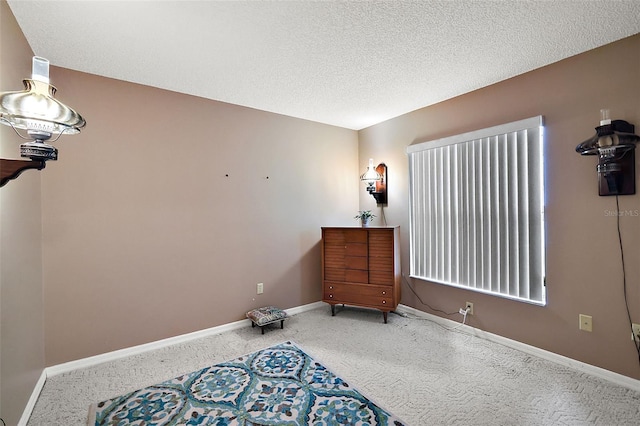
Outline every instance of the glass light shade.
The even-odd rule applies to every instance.
[[[81,128],[85,126],[86,122],[77,112],[57,100],[53,97],[56,91],[55,86],[36,80],[24,79],[25,90],[17,92],[5,92],[0,95],[0,116],[17,128],[27,130],[35,130],[53,133],[67,133],[74,134],[80,132]],[[3,119],[1,123],[8,124]]]
[[[23,79],[25,90],[21,91],[7,92],[0,93],[0,113],[1,123],[12,126],[17,129],[53,134],[62,132],[72,134],[78,133],[86,124],[85,120],[75,111],[54,98],[56,88],[49,84],[49,61],[39,57],[33,57],[32,79]],[[44,136],[40,134],[38,139]]]
[[[369,165],[365,173],[360,176],[361,181],[370,181],[370,182],[382,180],[382,176],[377,172],[373,164],[373,159],[369,159]]]

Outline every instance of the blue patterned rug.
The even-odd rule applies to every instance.
[[[275,425],[404,425],[401,421],[371,401],[291,342],[285,342],[236,359],[181,376],[171,380],[92,405],[90,410],[89,425],[242,425],[246,426]]]

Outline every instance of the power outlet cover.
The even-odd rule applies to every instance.
[[[636,341],[640,341],[640,324],[634,323],[632,325],[632,329],[633,335],[632,333],[631,339]],[[634,335],[636,336],[634,340]]]
[[[466,302],[465,307],[465,309],[469,308],[468,314],[470,315],[474,315],[474,306],[472,302]]]
[[[592,316],[581,314],[579,314],[579,329],[584,331],[591,332],[592,332]]]

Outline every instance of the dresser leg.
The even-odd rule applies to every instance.
[[[332,316],[335,316],[335,305],[331,305],[331,308]]]
[[[387,324],[388,312],[384,311],[383,314],[384,319],[384,323]]]

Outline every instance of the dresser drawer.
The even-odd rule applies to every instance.
[[[345,265],[346,269],[351,269],[368,270],[368,259],[367,257],[345,256]]]
[[[368,234],[366,230],[360,228],[356,229],[332,228],[325,228],[323,231],[323,240],[325,244],[332,245],[345,245],[345,243],[360,243],[367,244],[368,238]]]
[[[364,270],[355,270],[345,269],[345,280],[343,280],[347,282],[364,283],[368,283],[369,279],[369,275],[368,271]]]
[[[325,283],[324,290],[323,300],[330,302],[369,306],[376,307],[384,309],[387,308],[391,310],[395,308],[392,289],[386,286],[359,285],[355,284],[331,283]]]
[[[394,246],[393,233],[383,230],[378,230],[372,229],[370,232],[368,242],[369,256],[378,257],[393,258],[394,250]]]
[[[361,244],[354,244],[356,245],[342,246],[325,246],[324,253],[324,263],[325,267],[360,269],[368,269],[368,259],[366,253],[366,246]]]
[[[324,279],[330,281],[348,282],[359,283],[368,283],[369,277],[369,272],[366,270],[344,269],[325,268]]]
[[[345,242],[350,243],[362,243],[366,245],[368,240],[368,233],[366,229],[349,229],[344,231],[344,236]]]
[[[395,281],[394,280],[394,276],[393,271],[378,271],[371,270],[369,273],[369,284],[376,284],[389,286],[394,285]]]
[[[368,253],[368,247],[366,243],[347,243],[345,246],[345,256],[353,256],[366,257]]]
[[[369,257],[369,269],[377,271],[387,271],[391,272],[394,268],[394,262],[392,257],[385,258],[377,257]]]
[[[359,262],[354,268],[361,269],[367,269],[367,264],[368,248],[366,243],[344,243],[340,244],[324,244],[323,251],[325,265],[335,267],[350,267],[348,262]]]

